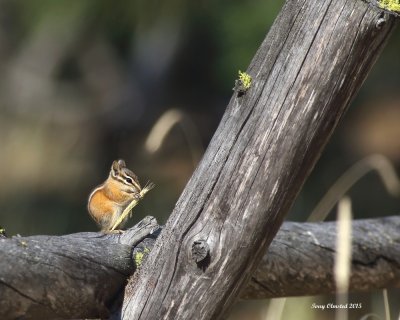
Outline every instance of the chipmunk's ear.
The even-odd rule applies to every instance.
[[[124,160],[120,159],[121,160],[116,161],[118,160],[113,161],[111,168],[111,173],[114,177],[118,175],[122,168],[126,168],[126,165]]]
[[[124,160],[120,159],[119,158],[118,163],[120,167],[121,168],[126,168],[126,164]]]

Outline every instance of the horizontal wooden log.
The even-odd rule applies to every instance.
[[[0,319],[59,319],[108,317],[114,311],[112,307],[118,308],[116,301],[125,286],[127,278],[134,270],[135,264],[132,259],[132,248],[158,227],[154,218],[148,217],[124,234],[81,233],[62,236],[41,236],[0,238]]]
[[[327,294],[335,292],[333,269],[335,250],[336,222],[304,223],[285,222],[271,244],[268,253],[264,255],[262,261],[241,296],[246,299],[254,299]],[[367,292],[382,288],[395,287],[400,288],[400,216],[394,216],[376,219],[354,220],[352,228],[352,253],[350,287],[350,292]]]
[[[123,291],[128,276],[134,271],[135,263],[141,264],[143,252],[151,250],[160,231],[154,219],[149,217],[123,234],[104,235],[99,233],[81,233],[65,236],[48,236],[18,237],[0,240],[0,319],[4,320],[21,318],[25,319],[78,318],[106,317],[111,314],[118,314],[121,302],[119,294]],[[265,254],[259,267],[253,275],[249,284],[241,295],[242,299],[254,299],[334,293],[333,268],[335,233],[335,222],[313,223],[301,223],[285,222],[269,248],[269,254]],[[363,292],[385,287],[400,287],[400,216],[376,219],[356,220],[353,224],[353,252],[350,288],[351,292]]]

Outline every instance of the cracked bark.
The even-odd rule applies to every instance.
[[[118,306],[118,299],[126,283],[126,279],[134,270],[134,264],[132,260],[132,248],[146,237],[154,229],[158,227],[154,218],[148,217],[123,235],[94,233],[81,233],[63,236],[43,236],[0,238],[0,319],[59,319],[107,317],[116,309],[120,309],[121,299]]]
[[[253,79],[252,87],[243,95],[234,94],[215,134],[201,162],[187,185],[145,265],[126,287],[122,319],[218,319],[224,316],[254,272],[265,251],[274,237],[306,178],[314,165],[337,123],[344,113],[351,99],[363,82],[395,24],[395,17],[363,1],[329,0],[296,0],[287,1],[247,71]],[[210,252],[210,262],[206,268],[200,268],[190,255],[193,241],[206,239]]]
[[[126,281],[135,268],[131,259],[131,246],[135,246],[134,252],[143,252],[145,248],[152,249],[160,229],[137,243],[148,232],[158,226],[149,216],[139,226],[149,226],[144,233],[138,235],[138,228],[130,229],[123,235],[104,236],[99,233],[83,233],[66,236],[13,238],[0,240],[0,252],[4,258],[0,262],[0,319],[7,320],[21,317],[25,319],[78,318],[91,318],[106,317],[112,314],[115,320],[120,317],[121,297]],[[313,223],[301,223],[285,222],[277,234],[245,289],[241,294],[241,299],[255,299],[293,296],[334,293],[333,269],[335,234],[335,222]],[[386,287],[400,287],[400,216],[375,219],[353,221],[353,254],[350,292],[364,292]],[[136,235],[135,239],[126,239],[131,235]],[[53,243],[63,244],[54,248]],[[60,284],[69,284],[62,288]],[[64,257],[57,260],[53,257]],[[99,259],[98,251],[102,252]]]
[[[243,298],[269,298],[306,295],[328,294],[335,292],[333,268],[335,250],[336,222],[312,223],[301,223],[285,222],[271,244],[268,253],[264,255],[261,262],[241,296]],[[352,253],[350,287],[350,292],[365,292],[388,287],[400,287],[400,216],[393,216],[384,218],[360,220],[353,221],[352,234]]]

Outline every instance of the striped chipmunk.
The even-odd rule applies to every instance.
[[[91,193],[88,200],[88,210],[91,216],[100,227],[103,232],[108,232],[113,230],[116,226],[121,227],[127,222],[128,214],[119,224],[118,221],[127,206],[134,200],[140,201],[142,194],[142,189],[137,177],[132,171],[127,168],[124,160],[120,160],[116,161],[113,161],[109,175],[105,182],[94,189]]]

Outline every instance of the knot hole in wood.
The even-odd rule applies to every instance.
[[[203,271],[206,269],[210,262],[210,250],[209,246],[205,240],[195,240],[192,245],[192,257],[193,259],[196,263],[198,267],[202,269]]]
[[[380,12],[382,13],[378,14],[377,20],[375,25],[378,30],[380,29],[386,24],[387,20],[384,12]]]

